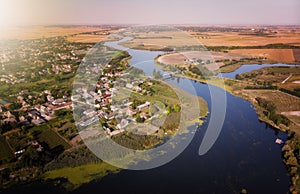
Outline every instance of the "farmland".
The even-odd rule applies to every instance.
[[[110,30],[111,30],[115,31],[116,27],[112,26],[35,26],[33,27],[20,27],[8,28],[2,29],[4,30],[0,32],[0,40],[7,39],[30,40],[35,39],[46,38],[57,37],[61,36],[70,37],[70,41],[74,41],[76,42],[82,39],[85,43],[88,40],[83,40],[84,38],[89,36],[83,36],[86,35],[92,34],[100,36],[96,33],[101,33],[103,38],[108,35]],[[95,38],[94,36],[93,39]]]
[[[270,44],[275,44],[279,43],[284,44],[298,46],[300,45],[299,41],[300,35],[300,28],[295,26],[280,26],[282,27],[274,26],[270,26],[266,27],[260,26],[238,26],[230,28],[226,26],[215,26],[215,28],[211,28],[203,26],[198,27],[183,26],[178,27],[196,38],[199,42],[206,46],[262,46]]]
[[[65,149],[71,148],[70,147],[70,145],[55,132],[51,129],[45,129],[47,130],[43,130],[39,136],[40,141],[42,142],[46,142],[49,147],[49,149],[53,149],[59,146],[61,146]]]
[[[238,54],[245,54],[252,57],[256,57],[259,58],[259,57],[268,59],[269,60],[277,62],[290,63],[292,63],[300,60],[296,59],[295,60],[294,51],[299,49],[238,49],[236,50],[232,50],[228,51],[231,53]]]
[[[9,159],[13,157],[14,157],[14,155],[11,149],[4,136],[0,135],[0,148],[1,146],[0,153],[0,161],[4,159]]]
[[[260,85],[264,85],[275,86],[279,89],[285,92],[298,96],[300,96],[299,91],[299,83],[297,83],[299,79],[300,73],[300,67],[296,66],[291,66],[293,67],[266,67],[259,70],[254,71],[241,74],[236,77],[241,80],[251,82]]]

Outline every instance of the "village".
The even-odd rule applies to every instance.
[[[78,102],[86,104],[90,107],[78,113],[80,118],[79,126],[83,127],[87,127],[93,123],[100,120],[102,126],[108,136],[113,136],[118,134],[124,132],[126,127],[131,128],[129,127],[138,123],[151,122],[152,119],[160,117],[168,113],[167,111],[162,109],[154,103],[149,102],[144,96],[149,95],[153,95],[154,92],[152,86],[157,83],[149,78],[144,81],[136,77],[135,73],[143,73],[138,71],[134,73],[130,72],[125,72],[127,70],[111,72],[105,68],[111,69],[112,64],[106,64],[100,75],[99,80],[96,85],[95,91],[90,91],[83,87],[77,88],[74,92],[75,94],[71,98],[74,103]],[[132,98],[133,93],[138,98]],[[154,109],[157,111],[150,111],[150,109]],[[125,93],[130,94],[124,96]]]
[[[167,115],[174,112],[173,107],[178,102],[175,98],[169,103],[165,102],[158,104],[153,101],[166,98],[158,92],[170,90],[168,88],[149,78],[139,79],[143,72],[137,69],[129,70],[128,61],[130,57],[127,52],[120,53],[115,60],[103,65],[101,72],[98,68],[89,69],[90,73],[100,74],[94,90],[89,90],[84,87],[79,87],[72,91],[72,85],[74,76],[85,51],[89,48],[90,44],[78,45],[66,44],[65,52],[51,53],[51,57],[47,56],[47,61],[42,56],[46,53],[38,49],[29,51],[32,53],[39,53],[28,58],[28,63],[32,60],[40,65],[25,73],[21,73],[23,68],[28,68],[28,64],[18,69],[11,68],[15,63],[9,59],[14,58],[16,53],[25,57],[26,49],[20,47],[18,51],[12,50],[1,57],[3,70],[6,74],[2,74],[1,87],[7,87],[7,93],[0,95],[0,116],[1,142],[3,149],[0,155],[0,166],[3,182],[10,184],[18,180],[29,180],[35,177],[34,170],[48,164],[56,166],[50,162],[66,151],[83,147],[82,137],[77,128],[87,127],[99,121],[103,131],[107,136],[118,140],[120,134],[126,134],[130,132],[146,135],[157,133],[168,135],[161,127]],[[74,113],[74,103],[82,101],[90,108],[83,109],[79,112]],[[50,42],[60,47],[65,44],[58,37],[52,40],[40,47],[46,46]],[[150,136],[148,142],[152,145],[158,144],[161,140]],[[92,159],[82,159],[82,164],[89,163]],[[141,141],[141,146],[147,147],[142,138],[136,140]],[[77,115],[82,119],[77,123],[74,119]],[[41,43],[45,40],[35,40],[32,42]],[[23,83],[32,87],[22,87]],[[12,167],[16,169],[12,171],[7,169]],[[59,80],[60,86],[55,85]],[[26,166],[27,173],[23,173]],[[124,96],[124,92],[130,95]]]

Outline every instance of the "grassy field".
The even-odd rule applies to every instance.
[[[46,129],[42,131],[42,132],[39,136],[39,140],[42,142],[46,142],[48,145],[50,149],[52,149],[58,146],[63,146],[65,150],[66,149],[70,148],[70,145],[55,132],[51,129]]]
[[[110,173],[115,173],[119,172],[120,169],[103,162],[99,163],[91,164],[87,164],[75,167],[67,167],[50,171],[46,172],[44,175],[44,179],[49,179],[64,178],[68,179],[69,183],[71,183],[71,185],[65,185],[67,189],[74,189],[85,183],[87,183],[98,178],[101,178],[105,176]]]
[[[14,157],[13,151],[11,149],[6,140],[4,136],[0,135],[0,160],[4,159],[8,159]]]

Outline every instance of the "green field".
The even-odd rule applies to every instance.
[[[4,138],[1,134],[0,137],[0,160],[7,159],[14,157],[14,155],[5,138],[5,136]]]
[[[55,132],[51,129],[44,129],[39,136],[39,140],[48,144],[50,150],[58,146],[63,146],[64,149],[66,149],[70,148],[70,145],[62,138]]]
[[[105,176],[110,173],[114,173],[119,172],[119,169],[106,163],[102,162],[100,163],[86,164],[75,167],[67,167],[59,169],[49,171],[44,174],[44,179],[50,179],[63,178],[61,177],[68,179],[69,183],[71,183],[71,185],[63,185],[68,189],[74,189],[85,183],[87,183],[97,178],[101,178]]]

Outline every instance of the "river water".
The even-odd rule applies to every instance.
[[[251,71],[260,69],[264,67],[279,66],[294,66],[296,65],[288,64],[247,64],[243,65],[239,68],[233,72],[227,73],[223,73],[218,75],[223,77],[235,79],[235,77],[238,73],[239,74],[246,72],[250,72]]]
[[[172,161],[160,167],[149,170],[137,171],[123,170],[116,174],[109,175],[100,180],[97,180],[87,184],[72,192],[77,194],[82,193],[119,193],[145,193],[158,194],[173,193],[171,194],[182,193],[240,193],[244,187],[250,193],[265,193],[280,194],[287,193],[290,183],[286,168],[282,161],[281,154],[282,145],[275,144],[276,137],[286,140],[287,134],[272,128],[266,124],[259,121],[253,106],[248,101],[227,93],[227,104],[225,121],[220,134],[216,142],[206,155],[200,156],[198,154],[199,147],[208,126],[208,122],[205,122],[197,131],[192,141],[186,149],[176,158]],[[148,74],[152,74],[153,68],[157,68],[154,64],[154,58],[163,52],[133,50],[127,50],[132,57],[131,64],[142,69]],[[29,186],[23,186],[11,189],[6,193],[22,192],[23,193],[65,193],[62,189],[54,186],[50,183],[36,183]],[[210,109],[211,105],[211,99],[208,85],[197,82],[192,82],[197,92],[197,94],[206,100]],[[169,81],[185,90],[186,83],[191,81],[183,78],[177,78]],[[108,43],[109,46],[113,46],[122,49],[126,48],[117,46],[118,41]],[[211,118],[208,114],[207,121]],[[139,64],[139,60],[144,62]],[[215,88],[217,91],[222,89]]]

